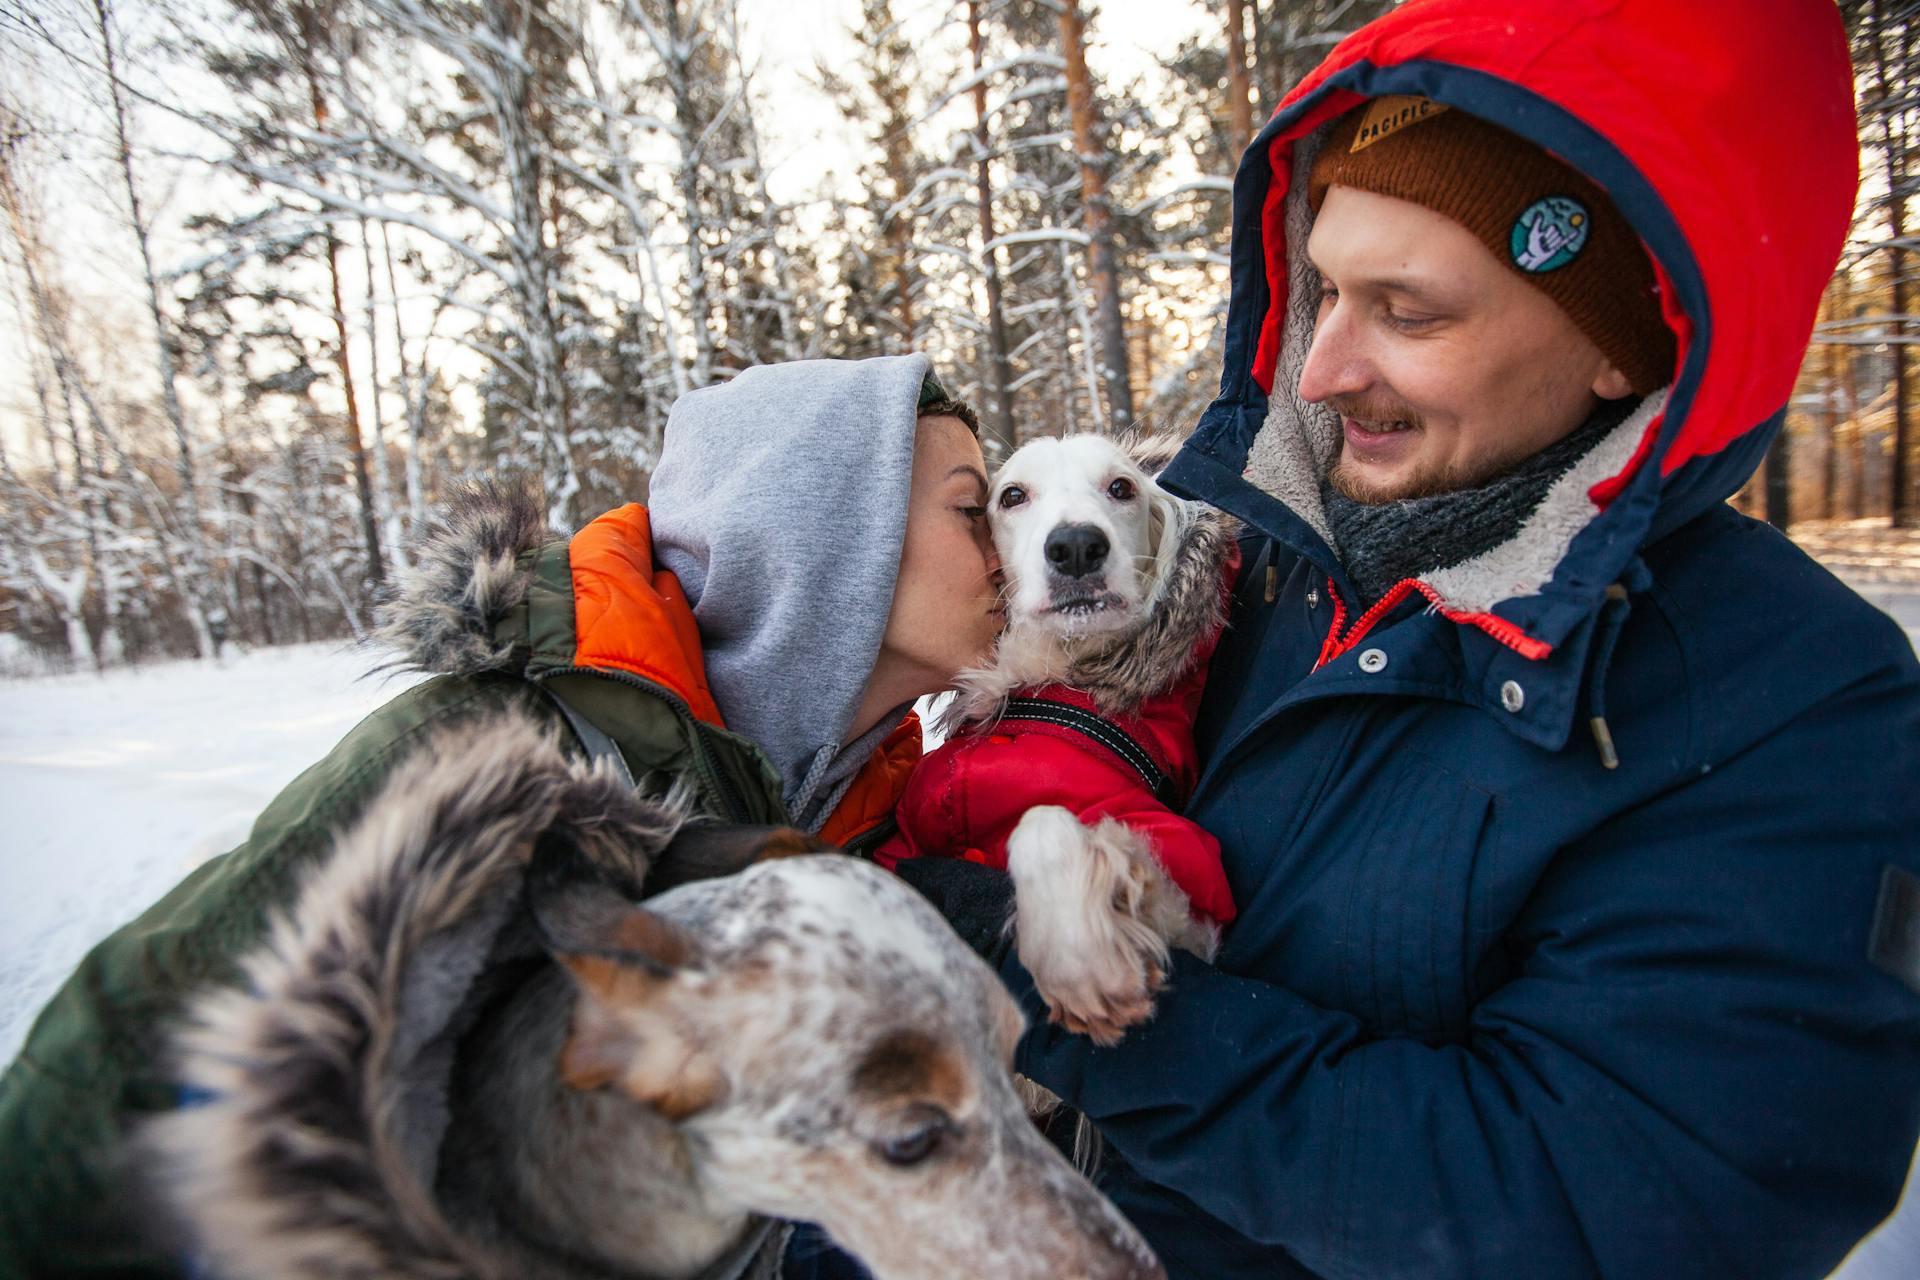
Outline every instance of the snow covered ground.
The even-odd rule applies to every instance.
[[[0,916],[0,1065],[12,1059],[36,1012],[93,943],[133,917],[197,863],[240,842],[265,803],[365,715],[411,682],[406,677],[368,677],[369,655],[340,645],[312,645],[253,652],[215,666],[181,661],[107,674],[0,680]],[[1920,1252],[1920,1178],[1896,1220],[1863,1247],[1835,1280],[1880,1280],[1909,1275]],[[1920,646],[1920,581],[1854,569],[1849,575],[1866,596],[1898,618]]]
[[[201,860],[239,843],[266,802],[365,715],[408,684],[407,678],[362,678],[372,661],[364,654],[332,643],[258,651],[215,665],[187,661],[93,674],[0,682],[0,905],[0,1063],[11,1060],[35,1013],[93,943],[136,915]]]

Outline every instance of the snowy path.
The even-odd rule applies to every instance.
[[[372,662],[367,655],[331,643],[254,652],[219,666],[184,661],[116,672],[0,683],[0,914],[0,1062],[11,1060],[36,1011],[94,942],[133,917],[199,862],[240,842],[267,801],[372,709],[406,686],[407,679],[360,678]]]

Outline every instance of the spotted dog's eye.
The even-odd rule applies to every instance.
[[[1003,510],[1011,509],[1024,504],[1029,497],[1022,488],[1010,485],[1001,491],[998,500],[999,507]]]
[[[1107,488],[1108,495],[1116,501],[1126,501],[1132,499],[1136,494],[1136,487],[1132,481],[1123,476],[1112,481]]]
[[[878,1152],[885,1161],[899,1167],[908,1167],[921,1163],[936,1152],[949,1132],[949,1124],[943,1119],[929,1121],[909,1131],[881,1140],[875,1144]]]

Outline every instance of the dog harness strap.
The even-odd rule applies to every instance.
[[[590,758],[595,761],[607,760],[616,774],[630,790],[636,787],[635,779],[625,758],[612,738],[572,706],[550,685],[544,683],[539,686],[563,715]]]
[[[1075,731],[1093,740],[1120,758],[1140,775],[1157,800],[1171,808],[1177,800],[1174,780],[1161,770],[1145,747],[1118,725],[1090,711],[1067,704],[1039,698],[1014,697],[1007,700],[1000,719],[1043,723]]]

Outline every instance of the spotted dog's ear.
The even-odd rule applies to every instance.
[[[717,1105],[727,1097],[728,1084],[719,1066],[707,1052],[686,1012],[706,997],[704,976],[692,970],[662,971],[659,959],[640,967],[610,955],[568,954],[557,957],[574,978],[578,994],[570,1033],[561,1055],[560,1074],[564,1083],[580,1090],[614,1087],[672,1120],[681,1120]],[[688,943],[685,932],[639,908],[633,909],[664,954],[670,956]]]
[[[719,1103],[728,1092],[723,1075],[701,1046],[686,1008],[704,998],[704,959],[698,939],[676,923],[629,900],[619,887],[601,879],[569,876],[565,857],[538,858],[528,880],[529,906],[548,951],[573,977],[577,995],[571,1029],[562,1053],[559,1072],[565,1084],[583,1090],[615,1087],[677,1121]]]

